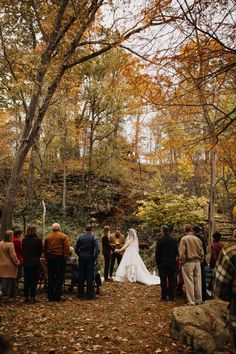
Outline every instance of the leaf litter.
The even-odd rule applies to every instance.
[[[23,304],[22,299],[23,295],[17,297],[15,303],[5,304],[0,302],[0,332],[11,342],[11,352],[19,354],[42,354],[47,353],[56,354],[95,353],[126,354],[130,353],[141,354],[165,353],[176,354],[180,353],[184,354],[191,353],[190,349],[180,342],[170,337],[169,328],[172,310],[175,306],[182,305],[181,301],[166,303],[160,302],[160,287],[126,283],[121,285],[115,282],[103,284],[102,293],[95,301],[84,301],[77,299],[76,294],[68,296],[66,302],[52,304],[47,301],[46,294],[39,291],[38,296],[39,303],[33,304]]]

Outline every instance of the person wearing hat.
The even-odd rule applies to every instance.
[[[68,238],[65,234],[61,232],[60,224],[54,223],[52,226],[52,232],[45,238],[44,245],[44,255],[47,260],[48,274],[48,301],[64,301],[64,298],[62,298],[62,290],[65,274],[65,268],[66,260],[68,256],[70,251],[70,247]]]
[[[217,260],[214,273],[213,279],[213,289],[215,296],[225,301],[229,302],[228,309],[229,313],[228,316],[230,332],[231,332],[233,340],[234,349],[233,353],[236,353],[236,241],[235,239],[231,242],[222,249]]]

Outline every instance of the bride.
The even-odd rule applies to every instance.
[[[120,249],[116,249],[115,252],[119,253],[123,253],[125,251],[116,273],[116,280],[122,282],[126,281],[133,282],[138,282],[142,283],[146,285],[155,285],[160,284],[160,278],[149,273],[139,254],[139,249],[137,233],[134,229],[129,229],[127,238],[124,246]]]

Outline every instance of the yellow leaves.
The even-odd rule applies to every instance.
[[[178,171],[182,176],[182,178],[187,180],[193,176],[195,171],[194,165],[192,163],[191,159],[189,159],[186,157],[181,157],[183,158],[178,159],[177,165],[178,163]]]
[[[76,96],[79,92],[80,94],[81,88],[80,87],[74,87],[70,89],[69,94],[72,96]]]

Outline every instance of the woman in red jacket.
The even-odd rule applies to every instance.
[[[22,272],[24,259],[23,254],[22,243],[21,239],[22,231],[19,227],[14,227],[13,230],[13,236],[12,240],[14,247],[16,255],[20,263],[17,274],[16,285],[18,288],[18,284],[19,280],[22,276]]]
[[[224,246],[224,244],[220,242],[221,238],[221,233],[217,231],[213,234],[213,244],[211,246],[211,251],[210,266],[213,270],[214,269],[219,255],[221,251]]]

